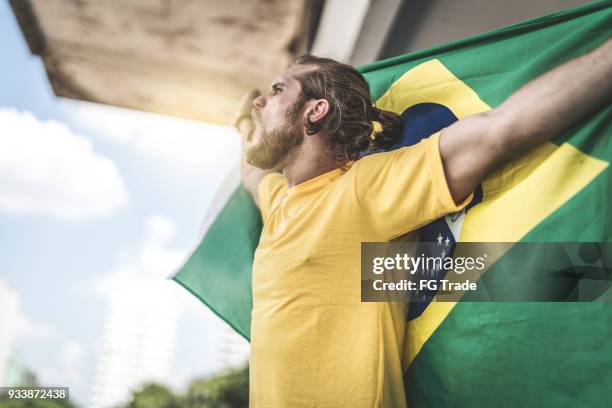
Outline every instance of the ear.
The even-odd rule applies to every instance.
[[[305,119],[309,119],[312,124],[320,122],[326,116],[329,111],[329,102],[324,99],[319,99],[317,100],[311,101],[308,107],[305,111]]]

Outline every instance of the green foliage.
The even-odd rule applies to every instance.
[[[185,407],[194,408],[237,408],[248,407],[248,367],[244,367],[246,368],[229,370],[218,375],[193,381],[189,387],[185,397],[187,404]]]
[[[248,367],[240,369],[231,369],[216,375],[195,380],[190,384],[185,394],[177,395],[164,385],[154,383],[148,384],[132,394],[132,400],[121,408],[243,408],[248,407],[248,396],[249,392],[248,385]]]
[[[163,385],[154,383],[150,383],[140,389],[132,394],[132,400],[123,408],[181,408],[179,401],[180,398],[176,395],[167,387]]]

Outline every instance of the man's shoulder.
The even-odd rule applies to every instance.
[[[425,138],[418,142],[418,143],[407,146],[398,147],[391,150],[379,151],[367,154],[355,161],[353,167],[358,168],[362,168],[372,164],[381,164],[387,161],[391,161],[397,159],[398,156],[403,156],[418,155],[426,148],[429,143],[429,138]]]

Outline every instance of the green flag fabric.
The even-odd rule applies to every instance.
[[[416,407],[461,406],[606,406],[607,391],[612,390],[612,304],[599,301],[575,303],[541,302],[483,303],[461,302],[431,302],[413,306],[407,318],[407,342],[405,354],[405,384],[409,405]],[[431,49],[380,61],[359,68],[369,83],[376,106],[402,114],[405,129],[399,146],[412,144],[461,118],[497,107],[522,85],[560,64],[591,51],[612,36],[612,0],[598,1]],[[445,230],[454,242],[612,242],[612,176],[609,164],[612,159],[612,103],[545,144],[530,151],[488,176],[477,192],[474,202],[453,220],[441,219],[421,229],[421,240],[430,241]],[[220,196],[218,210],[210,213],[210,224],[202,241],[174,278],[248,339],[251,310],[251,266],[262,225],[259,212],[246,191],[234,181]],[[533,105],[548,102],[534,99]]]

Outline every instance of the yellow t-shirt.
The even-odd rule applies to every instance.
[[[406,407],[406,400],[402,377],[404,369],[402,362],[405,332],[406,304],[389,302],[361,303],[360,242],[387,241],[418,228],[449,212],[458,211],[472,199],[470,195],[460,206],[454,203],[447,186],[438,147],[439,132],[416,145],[365,157],[353,163],[348,170],[338,168],[288,189],[283,176],[278,173],[267,174],[260,183],[258,192],[264,225],[253,266],[253,304],[251,330],[250,384],[250,407],[352,407]]]

